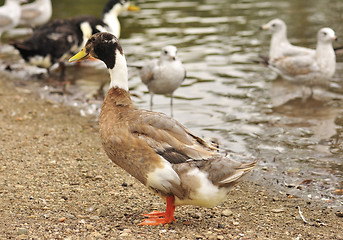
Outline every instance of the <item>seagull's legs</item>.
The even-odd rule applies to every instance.
[[[306,86],[302,86],[302,102],[306,102],[307,100],[312,98],[313,96],[313,88],[311,85],[310,87]]]
[[[307,98],[310,99],[313,97],[313,88],[314,87],[310,86],[310,96]]]
[[[172,118],[173,116],[173,92],[170,96],[170,114]]]
[[[150,110],[152,110],[153,106],[153,95],[154,95],[151,91],[150,94]]]
[[[138,225],[157,225],[162,224],[162,225],[170,223],[173,221],[175,221],[174,215],[175,207],[174,200],[175,202],[175,198],[172,194],[172,196],[167,197],[166,201],[167,201],[166,211],[164,212],[162,212],[154,211],[148,214],[143,214],[143,216],[149,217],[146,219],[141,223]]]

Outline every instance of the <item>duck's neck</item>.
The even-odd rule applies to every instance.
[[[17,6],[15,7],[20,6],[19,2],[14,0],[13,0],[6,0],[5,5],[13,6]]]
[[[109,70],[111,80],[110,85],[110,89],[113,88],[117,87],[127,91],[129,90],[128,85],[128,72],[127,65],[125,57],[125,55],[120,53],[120,51],[116,50],[116,56],[114,68],[110,69]]]
[[[120,23],[118,19],[118,17],[121,12],[120,5],[119,7],[117,3],[111,10],[103,14],[103,19],[102,19],[105,24],[107,24],[108,28],[108,31],[118,38],[118,40],[120,36],[120,32],[121,28]]]

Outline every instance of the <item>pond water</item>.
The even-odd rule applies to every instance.
[[[318,199],[331,206],[342,207],[343,197],[333,194],[334,189],[343,189],[343,89],[343,64],[343,57],[337,55],[337,70],[333,80],[333,87],[327,90],[315,90],[313,99],[303,102],[301,98],[302,88],[282,81],[269,69],[252,61],[260,54],[268,55],[270,34],[259,30],[259,26],[276,17],[282,18],[288,24],[288,37],[292,43],[312,48],[316,47],[316,33],[320,28],[328,26],[335,30],[338,39],[343,39],[343,1],[339,0],[317,1],[293,0],[284,1],[240,0],[229,1],[225,0],[174,1],[145,0],[133,2],[142,9],[139,13],[126,13],[120,18],[122,27],[121,41],[129,65],[140,65],[147,59],[158,57],[162,47],[171,44],[177,46],[179,57],[183,62],[187,71],[187,79],[175,93],[173,116],[195,133],[207,139],[216,141],[228,155],[240,161],[249,161],[256,158],[261,160],[253,176],[256,181],[275,186],[281,193],[313,199]],[[97,113],[102,100],[97,100],[92,97],[98,90],[100,86],[108,82],[109,76],[102,63],[89,66],[70,66],[67,70],[68,79],[76,83],[69,90],[75,93],[71,96],[49,95],[52,99],[83,107],[82,114]],[[74,1],[60,0],[53,1],[54,17],[69,17],[77,15],[90,14],[100,17],[102,8],[106,1]],[[138,69],[129,68],[129,85],[136,107],[148,109],[150,97],[145,86],[140,82]],[[154,98],[154,110],[170,114],[169,97],[157,95]],[[40,90],[43,95],[51,91],[51,86]],[[338,41],[334,46],[343,46],[343,41]]]

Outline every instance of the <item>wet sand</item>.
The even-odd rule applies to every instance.
[[[112,163],[105,154],[100,143],[97,121],[92,117],[83,117],[73,108],[64,106],[42,99],[35,93],[20,85],[15,81],[0,78],[0,200],[0,239],[176,239],[343,239],[343,218],[338,216],[336,210],[325,207],[314,201],[309,202],[297,197],[284,195],[264,184],[254,181],[249,177],[231,191],[231,195],[226,202],[212,209],[208,209],[191,206],[178,207],[175,214],[176,223],[163,226],[138,226],[144,216],[140,215],[155,210],[164,210],[165,204],[136,180]],[[257,167],[253,174],[269,174]],[[300,215],[298,207],[300,207],[304,220]]]

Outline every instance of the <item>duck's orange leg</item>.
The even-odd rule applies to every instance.
[[[174,200],[175,202],[175,198],[174,196],[170,196],[166,198],[167,203],[166,210],[167,211],[163,212],[154,211],[148,214],[143,214],[143,216],[149,217],[146,219],[141,223],[138,225],[157,225],[162,224],[162,225],[170,223],[173,221],[175,221],[174,215],[175,207]]]

